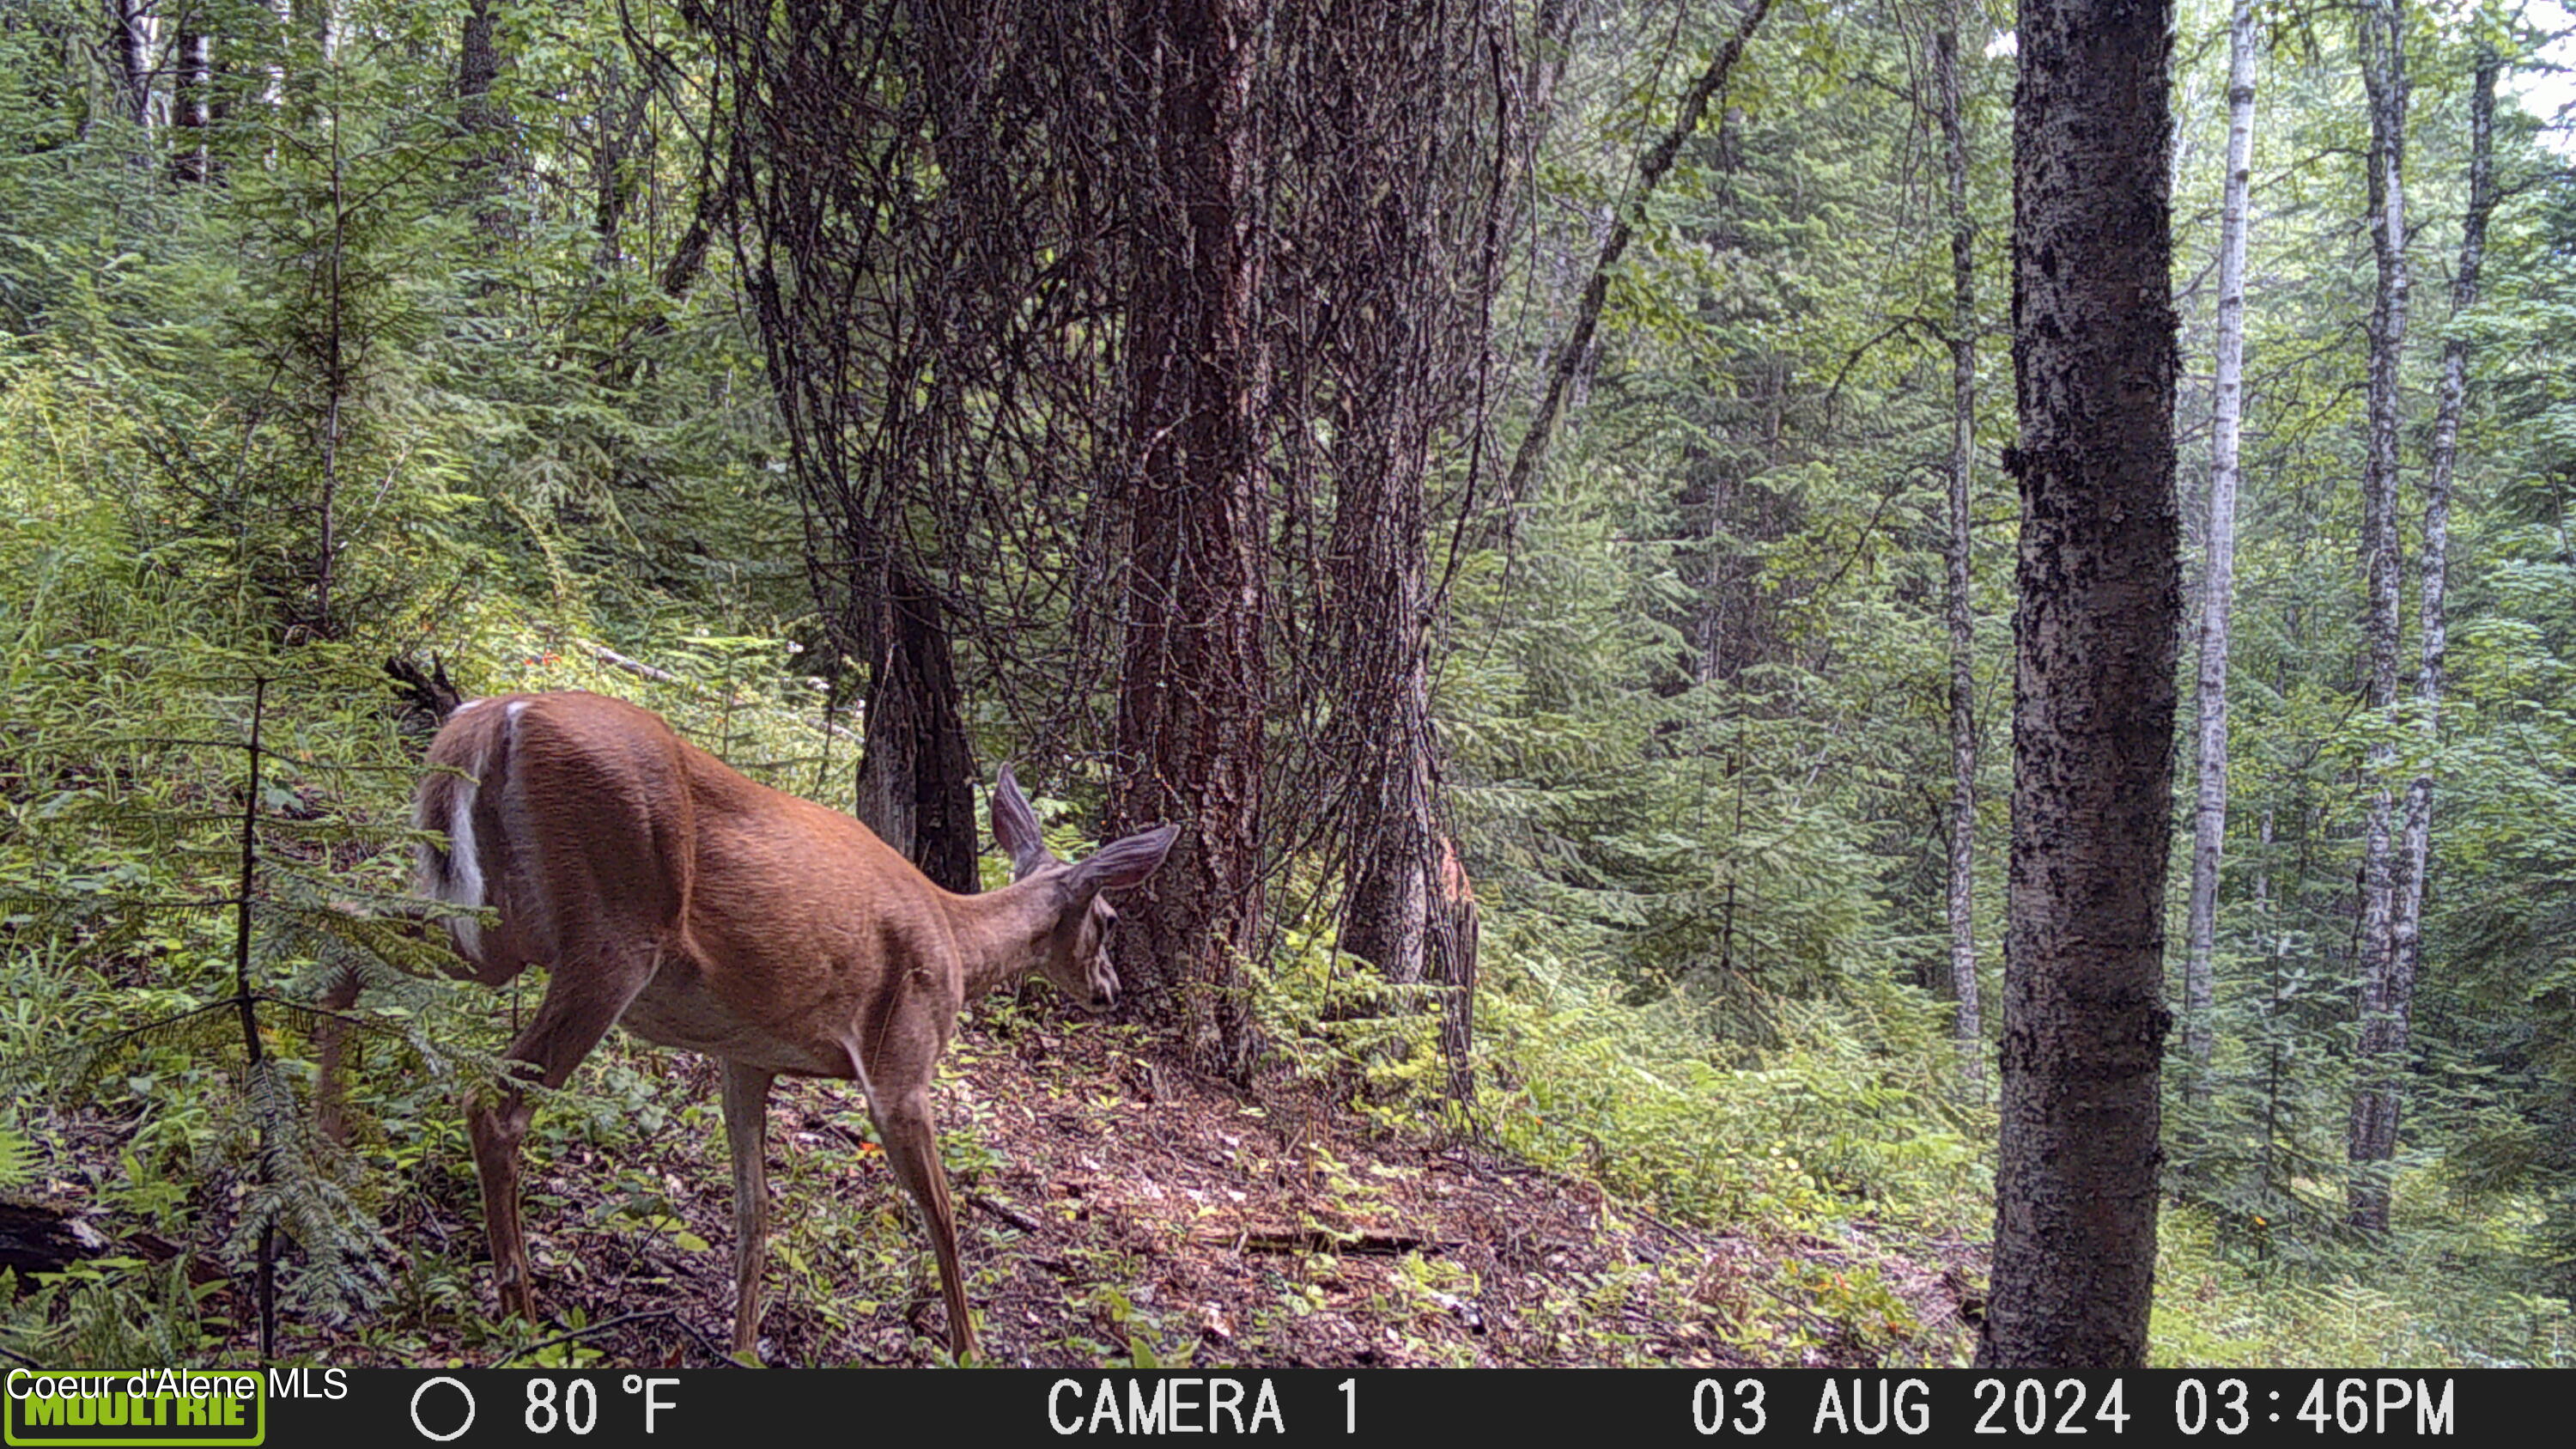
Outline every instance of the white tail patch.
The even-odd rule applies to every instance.
[[[479,792],[481,768],[486,762],[478,760],[476,770],[448,793],[448,818],[442,821],[427,818],[432,801],[425,797],[414,823],[416,829],[443,828],[448,836],[447,869],[439,870],[429,847],[423,846],[417,887],[422,894],[452,905],[479,909],[486,904],[486,884],[480,865],[473,820],[474,806]],[[450,925],[460,951],[469,959],[480,960],[480,923],[471,917],[451,919]]]
[[[471,818],[478,786],[470,784],[455,795],[449,826],[451,878],[447,888],[453,892],[441,896],[453,904],[479,908],[484,904],[484,885]],[[452,923],[461,951],[469,958],[480,959],[479,922],[471,918],[459,918]]]

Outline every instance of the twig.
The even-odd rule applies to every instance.
[[[526,1345],[495,1361],[491,1368],[506,1367],[515,1360],[551,1347],[572,1342],[634,1322],[675,1317],[676,1310],[663,1309],[620,1315],[593,1325],[561,1334]]]
[[[1037,1233],[1044,1227],[1040,1219],[980,1192],[967,1194],[970,1205],[980,1208],[1005,1221],[1025,1233]]]

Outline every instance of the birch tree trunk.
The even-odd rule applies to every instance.
[[[114,37],[117,59],[117,83],[119,111],[137,127],[148,127],[150,120],[151,80],[152,70],[151,47],[154,21],[149,0],[118,0],[113,10]]]
[[[1974,850],[1978,746],[1973,699],[1972,539],[1970,505],[1975,436],[1976,328],[1972,225],[1969,211],[1968,164],[1958,59],[1962,5],[1954,2],[1934,43],[1936,102],[1946,150],[1952,282],[1948,345],[1952,356],[1953,412],[1948,478],[1947,623],[1949,639],[1949,695],[1953,774],[1949,835],[1947,901],[1956,1035],[1964,1086],[1981,1098],[1984,1090],[1983,1041],[1974,922]]]
[[[2170,1019],[2163,1003],[2164,906],[2180,605],[2172,417],[2175,368],[2167,159],[2171,0],[2025,0],[2020,12],[2015,132],[2014,352],[2021,439],[2004,457],[2020,488],[2014,783],[1992,1294],[1979,1367],[2129,1368],[2143,1363],[2157,1239],[2160,1059]]]
[[[2437,741],[2447,650],[2446,579],[2449,510],[2464,396],[2469,340],[2457,324],[2477,303],[2488,221],[2497,200],[2492,162],[2495,92],[2501,64],[2491,46],[2478,50],[2470,102],[2470,188],[2451,300],[2453,328],[2445,343],[2432,442],[2421,550],[2420,664],[2414,688],[2419,710],[2415,723],[2427,761]],[[2386,1019],[2386,1049],[2401,1062],[2411,1037],[2411,1006],[2420,960],[2422,909],[2429,852],[2432,769],[2428,763],[2418,769],[2408,787],[2392,920],[2387,985],[2380,1004]],[[2390,1154],[2401,1104],[2392,1085],[2382,1107]],[[2384,1227],[2385,1198],[2377,1204]]]
[[[2211,475],[2206,530],[2206,572],[2197,645],[2196,709],[2197,781],[2185,975],[2184,1044],[2193,1072],[2190,1091],[2195,1098],[2207,1095],[2203,1072],[2211,1054],[2215,925],[2228,800],[2228,666],[2243,390],[2246,260],[2258,37],[2252,0],[2235,0],[2230,30],[2229,128],[2219,261]]]
[[[2400,568],[2396,497],[2399,471],[2399,369],[2407,320],[2409,277],[2405,252],[2403,153],[2406,98],[2402,0],[2372,0],[2360,14],[2360,48],[2371,123],[2367,189],[2377,282],[2368,333],[2367,446],[2364,465],[2362,550],[2366,579],[2364,708],[2384,716],[2395,702],[2398,676]],[[2394,1154],[2402,1034],[2392,1008],[2395,967],[2393,929],[2399,863],[2392,848],[2393,796],[2384,781],[2395,760],[2392,745],[2373,743],[2367,757],[2371,794],[2365,826],[2358,960],[2361,998],[2356,1090],[2348,1131],[2348,1220],[2356,1229],[2378,1233],[2388,1224],[2389,1192],[2385,1166]]]

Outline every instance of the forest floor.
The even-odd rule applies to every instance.
[[[1587,1181],[1432,1134],[1372,1129],[1347,1108],[1288,1091],[1253,1098],[1162,1065],[1132,1029],[1071,1021],[1004,1000],[1001,1010],[970,1011],[947,1061],[937,1101],[985,1360],[1003,1366],[1833,1366],[1964,1362],[1985,1245],[1886,1234],[1864,1221],[1813,1231],[1713,1231],[1665,1222]],[[613,1108],[544,1146],[542,1109],[525,1199],[544,1325],[495,1325],[470,1166],[436,1163],[384,1207],[395,1290],[375,1315],[342,1324],[290,1323],[280,1348],[334,1364],[720,1364],[730,1335],[732,1215],[712,1062],[628,1043],[599,1054],[633,1066],[626,1089],[688,1104],[662,1130],[642,1131]],[[772,1365],[927,1364],[943,1357],[944,1314],[925,1241],[876,1144],[855,1084],[782,1079],[772,1101],[769,1137],[773,1227],[761,1356]],[[242,1273],[221,1282],[221,1213],[200,1214],[190,1273],[206,1283],[209,1362],[256,1352]],[[124,1253],[166,1260],[182,1246],[99,1213],[89,1220]],[[120,1153],[112,1122],[75,1114],[71,1157],[112,1165]]]

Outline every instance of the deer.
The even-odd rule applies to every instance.
[[[1120,839],[1071,864],[1053,855],[1008,765],[991,796],[991,824],[1015,878],[997,890],[960,896],[940,888],[855,818],[748,779],[637,705],[586,692],[499,695],[465,702],[434,736],[412,806],[415,828],[445,840],[417,846],[415,891],[460,910],[447,925],[467,977],[496,988],[536,963],[551,970],[541,1004],[505,1055],[530,1081],[559,1090],[613,1024],[653,1043],[720,1059],[736,1222],[734,1354],[757,1355],[767,1215],[764,1149],[768,1095],[781,1074],[857,1081],[895,1177],[920,1210],[940,1272],[952,1358],[963,1363],[977,1352],[948,1184],[939,1157],[929,1089],[965,999],[1037,974],[1088,1013],[1114,1007],[1120,986],[1108,949],[1118,917],[1103,895],[1141,884],[1161,865],[1179,829],[1171,824]],[[502,1313],[538,1319],[520,1212],[520,1153],[534,1104],[515,1078],[470,1094],[466,1113]]]

